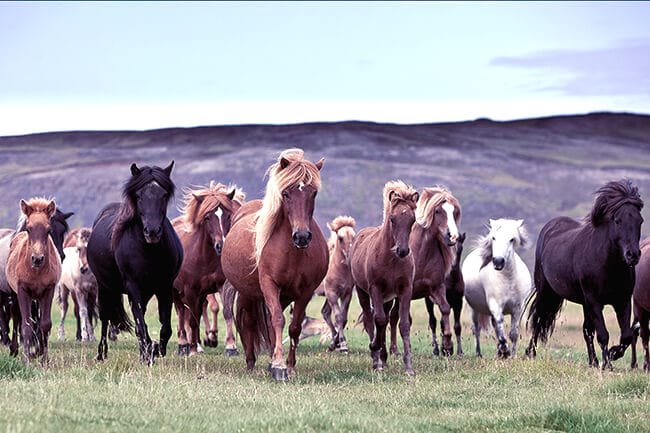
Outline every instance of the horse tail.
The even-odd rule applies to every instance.
[[[491,321],[491,315],[478,313],[478,322],[480,329],[486,331],[490,329]]]
[[[532,300],[528,314],[527,325],[532,334],[532,341],[536,342],[539,340],[544,343],[546,342],[553,332],[557,316],[563,305],[564,299],[553,292],[551,288],[544,284],[534,286],[535,287],[528,299],[527,303]]]
[[[87,297],[87,301],[88,319],[91,324],[96,322],[98,318],[98,308],[97,297],[90,292]]]
[[[98,292],[98,307],[100,320],[104,321],[108,321],[114,326],[121,331],[132,332],[133,324],[131,320],[128,316],[124,307],[123,298],[121,292],[111,293],[111,289],[107,288],[102,288],[100,285]]]
[[[223,315],[225,320],[233,320],[234,314],[234,306],[236,294],[234,288],[230,282],[226,280],[223,285],[221,292],[222,301],[223,307]]]
[[[235,308],[235,326],[244,345],[252,343],[255,356],[262,351],[269,351],[272,346],[270,331],[270,313],[265,304],[263,299],[254,299],[237,296]],[[252,340],[247,340],[249,335]]]

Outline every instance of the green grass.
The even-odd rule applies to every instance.
[[[261,355],[255,372],[246,371],[243,357],[226,358],[222,347],[208,350],[202,355],[185,358],[175,355],[176,339],[170,342],[170,354],[150,368],[139,363],[135,336],[123,335],[118,343],[109,344],[109,358],[103,363],[94,362],[97,344],[51,341],[49,366],[29,365],[9,357],[4,348],[0,356],[0,432],[196,432],[200,431],[255,432],[549,432],[633,432],[650,431],[650,375],[629,370],[629,356],[615,363],[614,372],[603,372],[587,367],[583,344],[543,347],[535,360],[520,358],[504,361],[494,360],[495,348],[493,338],[486,337],[483,342],[484,359],[473,357],[473,339],[464,323],[464,357],[434,358],[430,355],[429,335],[424,326],[424,307],[416,303],[413,309],[414,322],[413,339],[415,378],[409,378],[403,372],[401,358],[390,358],[388,369],[380,375],[372,371],[367,339],[358,328],[349,326],[350,355],[330,353],[314,338],[303,341],[299,349],[296,375],[287,384],[274,383],[266,371],[269,355]],[[150,316],[149,325],[152,334],[157,335],[158,321]],[[316,316],[319,300],[310,306],[309,315]],[[67,320],[67,337],[73,336],[73,322]]]

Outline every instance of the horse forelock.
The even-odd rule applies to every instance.
[[[456,219],[456,224],[459,225],[461,217],[461,207],[459,202],[447,188],[440,186],[434,187],[425,187],[420,195],[416,209],[416,222],[424,228],[429,228],[433,224],[435,217],[435,212],[436,208],[446,202],[450,204],[454,207],[454,216]]]
[[[386,183],[383,190],[383,205],[384,215],[383,221],[386,222],[387,218],[391,211],[391,195],[392,193],[397,197],[399,202],[404,202],[415,211],[417,205],[413,198],[413,194],[418,192],[411,186],[400,180],[393,180]]]
[[[332,232],[338,232],[342,228],[347,226],[353,229],[355,228],[356,222],[354,218],[350,216],[338,216],[329,223],[329,227]]]
[[[217,182],[207,187],[187,188],[183,189],[184,194],[182,207],[178,209],[182,213],[184,223],[187,229],[192,230],[202,221],[206,214],[213,212],[221,205],[228,210],[232,210],[232,203],[227,197],[232,190],[232,188]]]
[[[638,192],[638,188],[628,179],[624,179],[617,181],[612,181],[603,186],[596,191],[597,195],[591,212],[585,219],[595,227],[611,219],[618,209],[627,204],[634,205],[640,212],[644,204]]]
[[[277,162],[271,165],[267,171],[268,179],[261,209],[257,213],[255,217],[255,244],[254,257],[257,265],[262,251],[275,228],[282,205],[282,192],[294,185],[311,186],[318,190],[321,186],[320,170],[310,161],[304,159],[304,152],[300,149],[290,149],[283,152],[279,157]],[[290,164],[283,168],[281,163],[282,159],[288,160]]]

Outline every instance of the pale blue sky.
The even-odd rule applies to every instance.
[[[92,2],[1,2],[0,7],[0,135],[72,129],[133,129],[242,123],[287,123],[354,119],[408,123],[431,122],[488,117],[501,120],[535,116],[607,110],[650,113],[650,2],[437,2],[433,3],[383,2],[174,3]]]

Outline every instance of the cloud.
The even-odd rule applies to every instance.
[[[496,57],[489,62],[491,66],[511,67],[528,69],[539,74],[542,78],[533,86],[536,91],[553,91],[573,96],[616,96],[650,94],[650,40],[626,40],[614,47],[591,50],[564,50],[542,51],[516,57]]]

